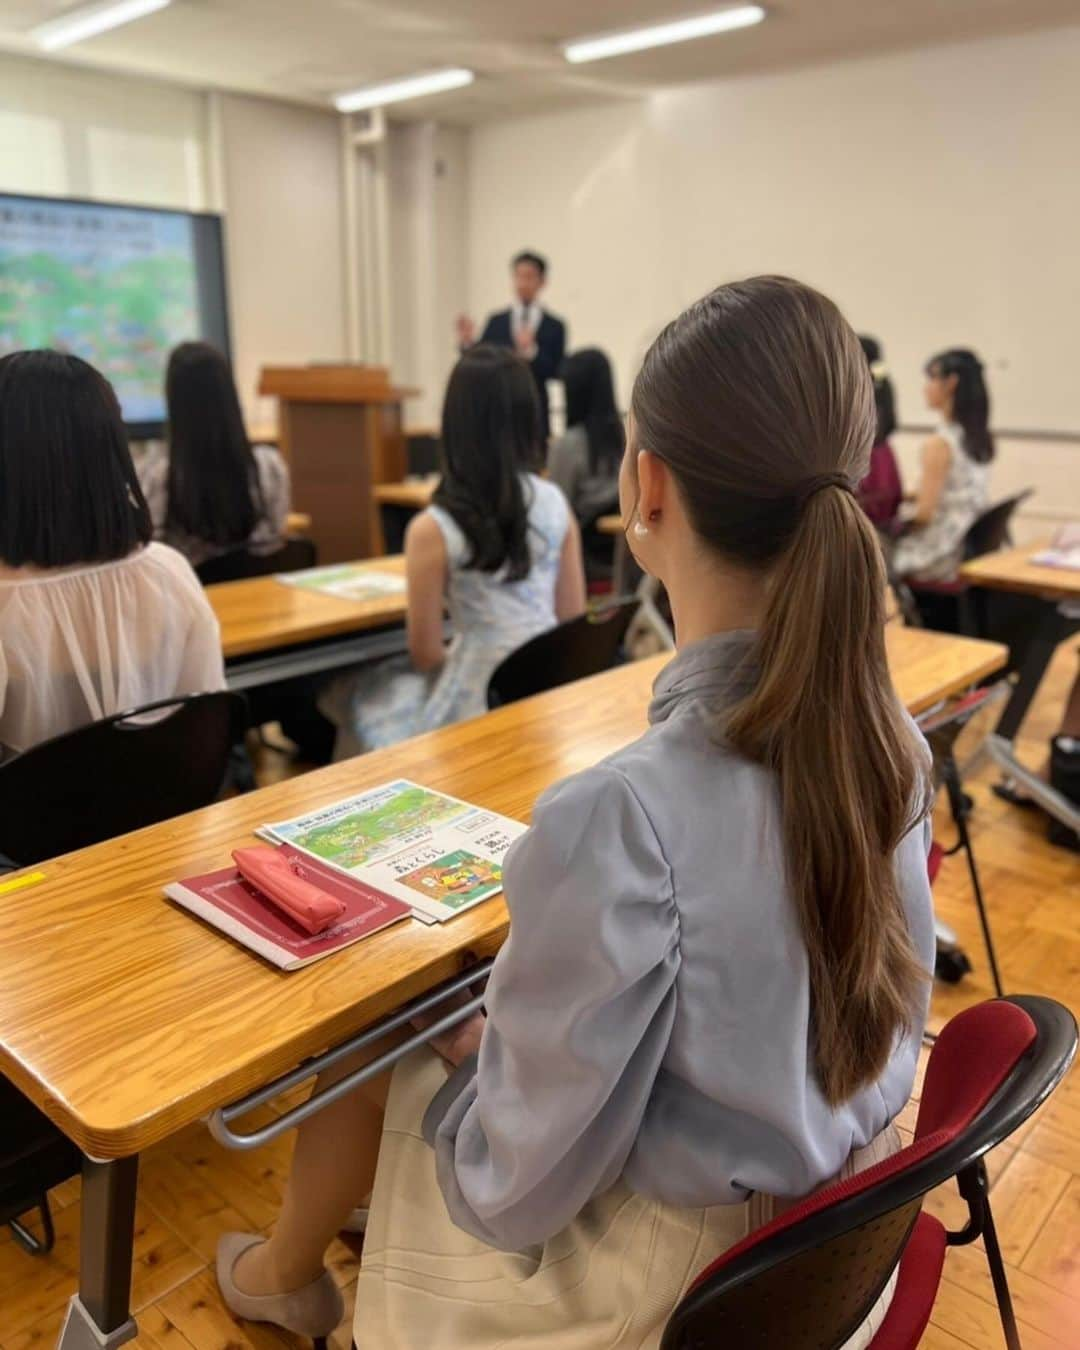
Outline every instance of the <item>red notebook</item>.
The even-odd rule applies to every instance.
[[[286,844],[283,848],[298,873],[347,905],[343,919],[324,932],[313,936],[268,901],[233,866],[165,886],[166,896],[283,970],[297,970],[411,915],[410,906],[371,888],[333,868],[321,864]]]

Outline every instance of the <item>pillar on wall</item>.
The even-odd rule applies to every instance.
[[[389,164],[386,120],[381,107],[365,112],[341,117],[346,295],[347,350],[350,359],[385,364],[391,360],[393,323],[392,312]]]
[[[412,426],[432,426],[438,423],[446,377],[456,356],[454,324],[467,302],[466,251],[466,205],[467,131],[429,121],[389,122],[386,145],[389,240],[390,364],[397,379],[422,390],[421,397],[410,403],[409,420]]]

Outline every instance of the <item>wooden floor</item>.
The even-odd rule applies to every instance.
[[[275,1218],[291,1147],[287,1139],[254,1154],[227,1153],[198,1126],[146,1155],[140,1178],[133,1302],[141,1328],[136,1346],[196,1350],[307,1344],[273,1329],[236,1322],[219,1301],[211,1266],[216,1237],[225,1229],[268,1230]],[[1080,1072],[1074,1071],[1041,1113],[989,1157],[994,1204],[1026,1350],[1080,1346]],[[1041,819],[1000,802],[987,789],[995,774],[987,765],[973,779],[975,844],[1008,991],[1051,994],[1080,1014],[1080,857],[1049,846]],[[80,1202],[77,1180],[54,1193],[58,1244],[50,1257],[38,1261],[20,1252],[5,1229],[0,1237],[0,1350],[53,1347],[67,1299],[75,1287]],[[934,1318],[922,1343],[929,1350],[994,1350],[1004,1344],[980,1248],[950,1250]],[[946,860],[934,892],[940,914],[957,932],[976,969],[960,985],[935,987],[934,1026],[990,992],[963,860]],[[1043,756],[1077,666],[1074,650],[1060,650],[1024,729],[1022,756],[1034,765]],[[329,1255],[350,1312],[332,1344],[347,1350],[359,1245],[338,1239]],[[955,1192],[943,1189],[927,1202],[946,1222],[960,1224],[962,1209]],[[951,839],[948,821],[941,815],[936,835],[945,843]],[[899,1123],[909,1129],[915,1115],[911,1105]],[[278,776],[281,768],[268,763],[265,776]]]

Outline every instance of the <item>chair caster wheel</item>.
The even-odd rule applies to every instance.
[[[958,947],[951,948],[939,948],[936,956],[935,971],[936,977],[948,984],[958,984],[966,974],[971,973],[972,965],[964,952]]]

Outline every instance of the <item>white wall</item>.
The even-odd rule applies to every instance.
[[[343,223],[339,121],[334,113],[245,96],[223,95],[221,105],[226,221],[226,248],[232,313],[234,358],[238,386],[248,412],[265,419],[273,415],[273,403],[255,398],[259,367],[265,364],[344,360],[345,350]]]
[[[476,314],[507,302],[506,259],[525,244],[547,253],[552,263],[550,306],[568,318],[572,347],[598,343],[615,357],[622,401],[644,349],[663,322],[703,291],[724,280],[763,271],[790,272],[837,298],[857,328],[880,336],[897,379],[902,419],[922,423],[921,365],[934,350],[952,344],[975,345],[989,362],[996,423],[1003,428],[1080,431],[1077,323],[1080,305],[1078,128],[1080,124],[1080,28],[1069,28],[663,92],[639,103],[484,125],[472,132],[469,187],[471,299]],[[1080,445],[1033,442],[1014,452],[1025,457],[1016,474],[1038,484],[1047,514],[1080,516]]]
[[[205,96],[188,89],[107,75],[81,68],[0,54],[0,190],[37,195],[73,196],[191,210],[210,207],[207,168],[207,112]]]

